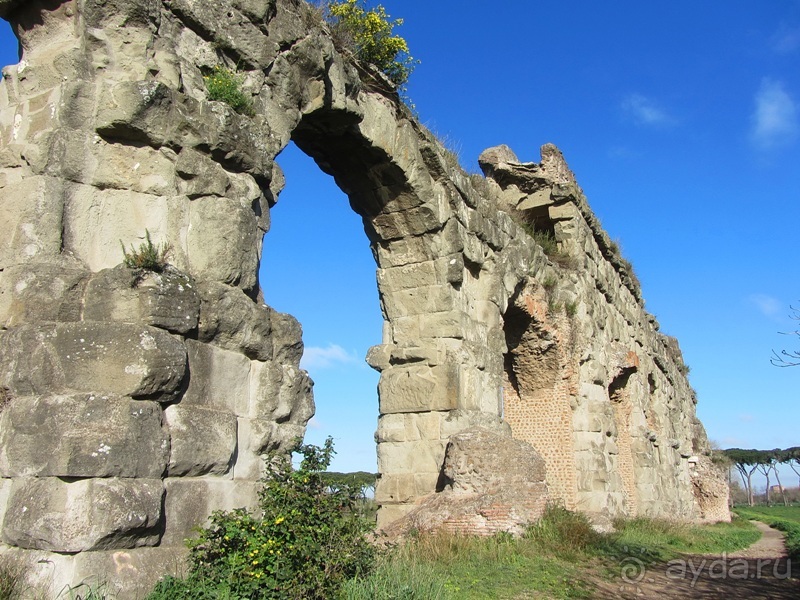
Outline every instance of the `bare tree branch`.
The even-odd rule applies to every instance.
[[[773,355],[770,361],[774,366],[783,367],[800,366],[800,350],[792,351],[783,349],[779,352],[773,351]],[[800,309],[790,305],[791,312],[794,313],[789,316],[794,320],[800,321]],[[785,335],[793,335],[800,338],[800,330],[796,330],[791,332],[779,332]]]

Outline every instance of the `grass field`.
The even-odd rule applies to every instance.
[[[518,540],[504,534],[490,538],[473,538],[450,535],[422,536],[394,549],[371,577],[349,583],[342,597],[347,600],[434,599],[544,598],[555,599],[591,598],[593,585],[598,579],[613,580],[620,577],[624,565],[632,559],[644,563],[668,560],[682,553],[722,553],[744,548],[758,540],[761,534],[747,520],[737,519],[732,523],[707,526],[693,526],[660,520],[638,519],[618,521],[616,534],[595,533],[584,516],[552,507],[540,522],[531,527],[527,535]]]
[[[419,535],[385,552],[380,559],[376,570],[367,576],[347,581],[338,598],[344,600],[463,600],[538,598],[556,600],[591,598],[597,585],[617,582],[631,561],[643,565],[666,561],[683,553],[715,553],[728,552],[749,546],[761,536],[749,520],[737,519],[733,522],[706,526],[695,526],[662,520],[636,519],[617,521],[615,533],[601,534],[594,531],[585,516],[556,507],[549,507],[544,517],[518,539],[504,533],[487,539],[452,535]],[[0,562],[0,600],[17,600],[22,597],[22,572],[13,564]],[[182,595],[150,596],[172,600],[219,600],[233,597],[218,594],[214,589],[201,586],[189,589]],[[113,596],[99,588],[80,591],[80,597],[89,600],[112,600]],[[793,512],[779,511],[782,519],[790,517],[800,519],[800,509]]]
[[[759,520],[776,529],[783,531],[786,535],[786,543],[789,554],[792,558],[800,559],[800,506],[755,506],[751,507],[736,507],[734,511],[744,518]]]

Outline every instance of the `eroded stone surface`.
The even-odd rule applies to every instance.
[[[189,277],[174,269],[167,269],[160,273],[146,270],[134,270],[121,266],[101,271],[89,279],[85,295],[83,317],[88,321],[141,322],[176,333],[185,334],[197,328],[200,310],[200,300],[195,288],[195,284]]]
[[[161,428],[162,410],[159,403],[133,400],[113,395],[93,395],[15,398],[2,412],[0,427],[0,475],[6,477],[116,477],[158,479],[164,474],[170,449],[169,438]]]
[[[127,395],[133,397],[172,397],[183,381],[186,368],[186,350],[182,342],[163,331],[147,326],[117,323],[80,322],[37,326],[24,325],[2,333],[2,345],[0,349],[0,377],[15,395],[38,395],[50,393],[79,392]]]
[[[400,537],[412,530],[425,532],[436,531],[451,531],[481,535],[493,535],[499,532],[521,535],[526,525],[537,520],[543,512],[549,498],[545,476],[545,463],[530,444],[480,428],[466,429],[452,436],[447,446],[438,493],[429,496],[404,517],[385,528],[390,538]]]
[[[2,538],[4,542],[22,548],[74,553],[84,551],[157,545],[160,538],[161,505],[164,489],[160,480],[142,479],[88,479],[69,483],[57,478],[18,478],[13,481],[3,523]]]

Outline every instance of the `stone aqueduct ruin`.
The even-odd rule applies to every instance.
[[[418,124],[377,75],[340,56],[325,28],[303,0],[0,0],[0,15],[11,22],[23,48],[20,64],[5,69],[0,92],[0,355],[0,514],[3,549],[40,562],[41,577],[64,583],[99,573],[128,590],[171,565],[186,535],[214,509],[253,504],[264,451],[288,448],[314,412],[310,380],[299,367],[302,348],[299,323],[264,306],[257,277],[261,243],[284,179],[274,159],[291,139],[334,178],[362,219],[373,250],[384,322],[383,341],[366,358],[380,373],[377,433],[381,525],[407,514],[417,500],[437,491],[446,445],[452,435],[476,427],[531,443],[544,460],[550,497],[589,514],[675,516],[698,520],[726,518],[726,491],[708,467],[708,445],[678,347],[645,311],[636,279],[596,220],[558,150],[545,145],[541,163],[520,163],[507,147],[493,148],[480,157],[486,178],[466,174],[434,137]],[[203,76],[218,65],[239,68],[257,111],[252,119],[207,98]],[[135,276],[122,263],[120,244],[139,245],[148,230],[155,241],[170,243],[172,270]],[[550,258],[519,223],[553,234],[561,250]]]

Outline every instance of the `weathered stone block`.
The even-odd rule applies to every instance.
[[[214,510],[232,510],[238,508],[256,509],[257,505],[257,493],[260,484],[248,481],[224,480],[213,478],[170,478],[165,480],[166,494],[165,504],[166,528],[161,542],[162,546],[183,546],[186,539],[195,536],[195,528],[206,524],[207,519]]]
[[[264,456],[272,451],[285,452],[295,447],[298,440],[302,440],[305,432],[304,424],[283,423],[279,424],[272,420],[238,418],[238,446],[235,466],[233,472],[233,476],[235,480],[258,481],[263,474],[264,462]]]
[[[186,239],[188,260],[191,272],[198,281],[213,281],[239,287],[249,291],[255,290],[261,237],[256,217],[249,203],[235,199],[207,196],[195,200],[190,204],[188,233]]]
[[[198,340],[205,342],[209,342],[226,349],[242,353],[255,360],[266,361],[273,358],[273,344],[277,344],[275,350],[284,343],[288,333],[284,333],[284,324],[289,319],[283,319],[266,306],[255,302],[240,289],[215,282],[206,282],[197,285],[201,303]],[[302,354],[302,344],[299,338],[293,340],[293,344],[299,344],[299,353]],[[296,324],[297,320],[291,319]]]
[[[8,478],[0,478],[0,515],[5,515],[11,491],[13,480]]]
[[[146,233],[150,232],[153,244],[159,244],[171,238],[170,234],[183,226],[185,198],[175,197],[158,196],[125,190],[105,189],[101,190],[87,185],[71,185],[64,211],[64,248],[88,265],[92,271],[98,271],[121,264],[124,257],[121,242],[128,248],[138,248],[145,240]]]
[[[299,366],[304,351],[304,347],[302,339],[302,328],[298,320],[293,316],[286,314],[272,311],[272,332],[274,353],[273,354],[273,359],[280,364],[289,364]]]
[[[191,279],[176,269],[171,268],[159,273],[151,271],[135,272],[121,265],[111,269],[106,269],[92,276],[88,283],[85,296],[83,318],[88,321],[116,321],[132,323],[140,322],[174,332],[184,334],[195,329],[198,323],[200,308],[199,296]]]
[[[106,592],[118,599],[127,598],[133,599],[146,597],[153,589],[159,580],[166,576],[183,577],[187,571],[186,559],[189,550],[184,546],[170,547],[144,547],[112,551],[83,552],[75,556],[72,579],[57,589],[63,589],[67,583],[74,587],[80,582],[95,581],[99,574],[103,573],[103,581],[107,582]]]
[[[426,496],[435,492],[440,477],[439,473],[410,473],[406,474],[383,474],[377,482],[375,493],[375,500],[381,505],[413,502],[419,498]]]
[[[425,473],[439,473],[444,459],[446,440],[421,440],[414,442],[385,442],[378,445],[378,470],[382,473],[402,474]]]
[[[12,477],[138,477],[155,480],[164,474],[169,454],[169,439],[161,426],[162,413],[160,405],[154,402],[136,401],[117,396],[79,395],[13,399],[3,411],[0,421],[0,475]]]
[[[171,441],[168,474],[174,476],[224,475],[230,471],[234,463],[237,447],[237,423],[236,416],[230,413],[179,404],[168,407],[163,413]]]
[[[413,315],[426,315],[432,313],[438,313],[453,310],[456,291],[449,285],[435,285],[426,287],[401,290],[389,293],[383,293],[381,299],[384,312],[389,319]]]
[[[384,474],[378,480],[376,484],[375,495],[375,501],[380,505],[412,502],[417,498],[413,474]]]
[[[280,423],[288,421],[303,425],[313,416],[315,409],[313,397],[313,382],[305,371],[294,366],[271,361],[266,363],[252,362],[250,393],[250,403],[246,416],[257,419],[270,418]]]
[[[161,330],[147,326],[116,323],[81,322],[38,326],[26,325],[4,332],[3,342],[0,346],[0,379],[17,395],[43,395],[64,392],[88,392],[143,397],[170,398],[176,393],[183,380],[186,368],[186,349],[181,341]]]
[[[251,365],[250,386],[249,394],[250,398],[246,416],[257,419],[271,419],[278,407],[280,401],[279,397],[284,371],[281,365],[277,364],[273,361],[265,362],[252,361]]]
[[[156,545],[159,540],[163,491],[161,480],[135,479],[89,479],[68,483],[56,478],[14,479],[3,524],[2,539],[6,543],[23,548],[68,552],[107,549],[121,549]]]
[[[56,256],[61,252],[62,236],[62,218],[64,202],[63,183],[54,178],[39,176],[32,176],[18,183],[9,184],[0,189],[0,220],[3,224],[5,234],[0,237],[0,269],[46,256]]]
[[[372,220],[372,225],[382,240],[387,241],[413,236],[417,236],[440,229],[448,219],[441,214],[438,206],[427,204],[398,212],[388,213],[379,215]]]
[[[388,241],[382,240],[381,244],[375,246],[377,261],[381,268],[389,268],[420,263],[437,258],[437,243],[436,236],[429,234],[425,235]]]
[[[224,196],[230,184],[230,180],[227,173],[220,165],[205,154],[196,151],[189,148],[183,148],[180,153],[175,168],[181,179],[179,186],[180,192],[190,198],[205,196]]]
[[[409,441],[406,437],[405,415],[401,413],[385,414],[380,416],[378,420],[378,427],[376,433],[376,443],[391,442],[404,442]]]
[[[81,298],[88,273],[78,262],[59,257],[51,261],[31,263],[9,267],[0,275],[0,326],[13,327],[24,324],[40,324],[46,321],[54,321],[67,322],[80,320]]]
[[[386,414],[379,417],[376,438],[377,442],[398,442],[439,439],[441,435],[441,427],[443,416],[448,413],[426,412],[427,413]]]
[[[614,517],[625,515],[625,497],[623,492],[579,492],[577,495],[577,510],[590,513],[599,513],[613,518]]]
[[[545,462],[530,444],[480,428],[473,428],[451,436],[447,448],[447,457],[443,465],[444,484],[457,493],[496,492],[505,487],[524,489],[527,485],[546,481]]]
[[[443,365],[431,367],[420,364],[405,368],[396,367],[383,372],[379,381],[380,414],[457,409],[459,387],[458,378],[458,369],[452,365]]]
[[[231,169],[253,174],[257,179],[265,179],[271,171],[270,157],[277,154],[277,148],[269,148],[276,144],[268,131],[257,126],[249,119],[238,114],[225,104],[218,102],[201,102],[155,81],[129,81],[110,85],[99,93],[108,100],[101,106],[96,118],[96,130],[102,137],[140,142],[155,146],[200,148],[220,157]]]
[[[411,530],[426,531],[442,530],[490,536],[501,530],[520,536],[528,524],[537,520],[543,513],[548,497],[544,461],[530,444],[475,427],[453,436],[448,444],[440,479],[437,484],[441,493],[430,494],[417,503],[405,518],[386,529],[390,539]],[[396,487],[399,500],[402,496],[403,487],[408,488],[408,482],[398,478]]]
[[[312,390],[313,383],[307,373],[302,370],[289,365],[274,365],[273,372],[277,374],[277,389],[273,389],[278,401],[271,417],[279,423],[291,420],[292,422],[305,424],[314,414],[314,406]],[[251,412],[252,416],[260,416],[258,403],[265,395],[270,393],[269,388],[257,390],[258,396],[253,399],[254,405]],[[267,400],[265,407],[272,402]]]
[[[219,5],[189,0],[168,0],[167,5],[174,11],[182,15],[191,22],[201,24],[205,34],[227,48],[234,48],[238,56],[247,64],[268,64],[275,53],[271,40],[254,24],[237,10],[232,10],[230,5]],[[238,0],[235,8],[243,7],[247,14],[266,14],[270,7],[263,8],[264,0]]]
[[[446,439],[465,430],[478,427],[490,431],[494,432],[498,435],[505,437],[511,437],[512,433],[511,428],[507,422],[497,414],[482,411],[470,410],[457,410],[442,413],[441,428],[441,438]]]
[[[609,422],[608,415],[603,412],[599,413],[586,403],[582,403],[574,412],[573,417],[573,427],[575,432],[603,432],[608,428]]]
[[[264,460],[261,455],[277,448],[277,430],[278,426],[275,421],[239,418],[237,428],[238,441],[236,461],[233,471],[233,478],[237,480],[257,481],[263,473]]]
[[[467,327],[468,319],[464,312],[454,310],[444,312],[421,314],[419,317],[419,336],[425,338],[446,338],[461,339],[465,337],[465,331]]]
[[[129,189],[133,191],[159,196],[168,196],[180,193],[176,188],[175,165],[168,152],[147,147],[136,148],[128,145],[112,144],[103,145],[93,144],[98,149],[95,154],[96,166],[90,183],[99,188],[110,188]]]
[[[406,289],[417,288],[439,284],[444,280],[438,280],[438,273],[436,267],[436,261],[425,261],[427,262],[418,263],[391,268],[379,269],[377,275],[378,284],[380,289],[385,293],[391,291]]]
[[[251,361],[242,354],[192,340],[186,340],[188,354],[189,376],[189,385],[180,403],[184,406],[200,406],[214,409],[240,416],[248,416],[249,408]]]
[[[62,175],[67,180],[92,186],[99,189],[109,189],[128,190],[158,196],[173,196],[177,194],[174,159],[174,152],[164,149],[159,150],[147,146],[135,147],[129,145],[106,143],[87,130],[72,130],[60,129],[54,136],[47,169],[47,173]]]

